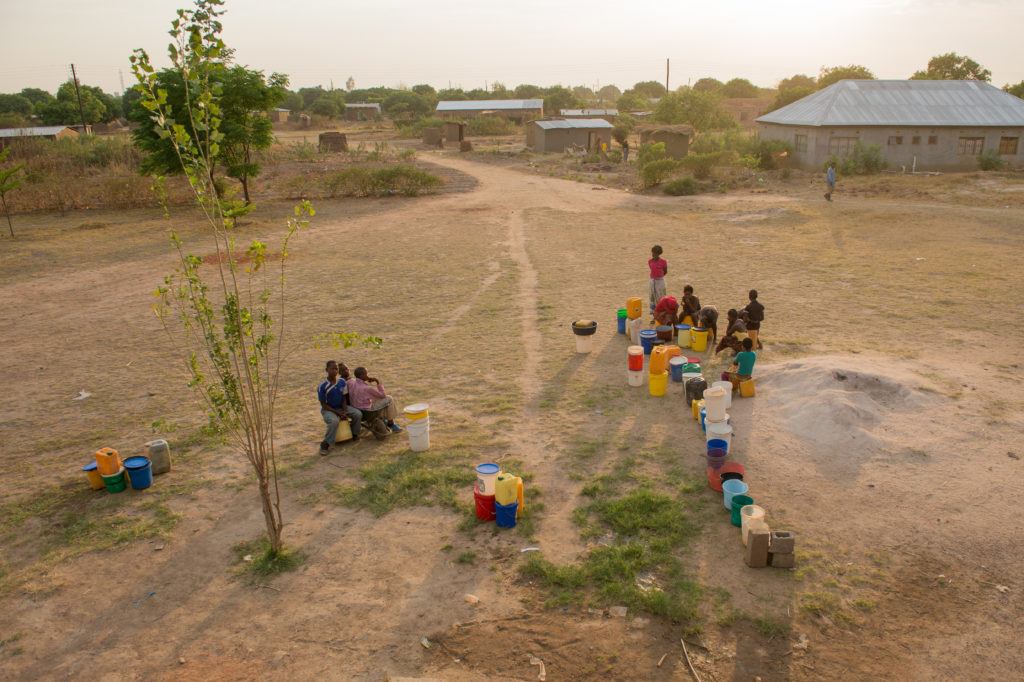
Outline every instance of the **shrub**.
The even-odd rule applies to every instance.
[[[700,153],[688,154],[682,161],[682,165],[691,170],[695,178],[704,179],[709,178],[714,167],[722,157],[722,152],[709,152],[707,153]]]
[[[664,143],[659,142],[657,143],[647,143],[640,146],[638,154],[638,164],[641,168],[649,163],[665,159],[666,151]]]
[[[878,174],[887,165],[884,159],[879,145],[867,145],[857,142],[850,153],[842,157],[830,156],[823,168],[827,168],[830,163],[834,165],[841,174],[850,175]]]
[[[510,135],[516,133],[516,127],[512,122],[505,118],[494,116],[482,116],[468,119],[466,130],[468,134],[475,136],[493,136]]]
[[[396,121],[396,126],[398,127],[399,137],[406,138],[417,138],[422,136],[423,128],[436,127],[442,127],[445,122],[444,119],[433,117],[426,117],[407,123]]]
[[[328,174],[323,178],[322,183],[325,191],[330,197],[346,196],[351,197],[384,196],[398,194],[409,196],[416,196],[425,191],[442,185],[442,181],[439,177],[411,166],[399,164],[382,168],[354,167]]]
[[[690,196],[699,193],[699,185],[693,177],[682,177],[666,183],[663,189],[664,193],[673,196]]]
[[[376,175],[379,186],[383,188],[385,194],[392,194],[396,193],[408,196],[416,196],[426,190],[436,188],[442,184],[441,178],[425,171],[406,165],[398,165],[376,170]]]
[[[765,140],[753,138],[746,145],[744,158],[750,168],[757,170],[773,170],[779,167],[779,159],[787,155],[792,151],[790,143],[780,140]]]
[[[607,158],[609,162],[614,163],[621,163],[622,159],[622,151],[613,149],[607,152]]]
[[[669,175],[679,167],[679,162],[674,159],[669,159],[665,158],[660,160],[650,161],[641,167],[640,172],[641,183],[644,188],[654,187],[664,181]]]
[[[996,151],[991,149],[985,151],[977,157],[978,165],[979,169],[983,171],[994,171],[1002,169],[1005,165],[1005,162]]]

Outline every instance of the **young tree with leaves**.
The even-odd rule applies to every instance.
[[[968,56],[951,52],[932,57],[929,61],[925,70],[917,71],[909,78],[915,80],[968,80],[991,81],[991,71],[983,67]]]
[[[171,25],[170,70],[158,74],[145,50],[137,49],[130,59],[142,108],[150,115],[145,123],[159,139],[166,141],[188,181],[216,249],[216,263],[207,266],[202,258],[191,254],[175,231],[170,235],[179,259],[177,268],[158,289],[155,310],[170,338],[181,348],[191,385],[203,400],[214,423],[223,429],[245,456],[255,473],[267,533],[269,561],[283,556],[283,523],[276,462],[275,421],[286,330],[286,263],[290,241],[315,213],[308,201],[296,205],[276,256],[261,241],[253,240],[247,247],[238,245],[235,232],[238,211],[232,202],[222,199],[214,187],[213,168],[223,156],[226,137],[222,87],[224,44],[221,38],[222,0],[196,0],[193,10],[179,10]],[[182,101],[174,106],[164,85],[169,71],[182,86]],[[361,337],[342,334],[336,337],[349,346]]]
[[[19,164],[8,167],[3,167],[10,153],[10,147],[0,151],[0,202],[4,211],[5,216],[9,226],[10,236],[14,238],[13,226],[8,206],[6,200],[7,193],[20,187],[23,178],[18,176],[25,164]]]
[[[866,67],[858,65],[849,65],[847,66],[822,67],[817,80],[817,89],[822,89],[841,80],[849,79],[858,80],[875,80],[874,74]]]

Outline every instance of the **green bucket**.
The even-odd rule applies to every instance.
[[[620,319],[624,319],[628,317],[628,313],[627,309],[623,308],[617,310],[617,317]]]
[[[731,524],[739,528],[742,525],[741,512],[742,507],[754,504],[754,500],[750,496],[741,494],[739,495],[733,495],[731,502]]]
[[[109,493],[118,493],[124,491],[126,488],[126,478],[124,469],[122,467],[116,474],[110,475],[103,475],[102,477],[104,485]]]

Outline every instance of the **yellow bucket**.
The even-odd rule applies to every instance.
[[[745,381],[740,382],[740,395],[745,398],[755,397],[755,384],[752,378]]]
[[[691,403],[692,417],[693,415],[694,420],[699,421],[700,417],[700,411],[704,404],[704,399],[694,400]]]
[[[94,461],[82,467],[83,472],[86,474],[89,484],[93,490],[99,490],[104,489],[105,485]]]
[[[403,410],[405,417],[411,421],[415,421],[427,419],[429,415],[428,410],[428,404],[424,403],[418,403],[404,408]]]
[[[669,375],[667,371],[649,375],[649,391],[651,396],[660,397],[664,396],[666,393],[669,379]]]
[[[707,350],[709,334],[708,330],[698,331],[691,329],[691,344],[692,350],[699,353]]]

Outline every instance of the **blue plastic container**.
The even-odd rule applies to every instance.
[[[621,309],[617,311],[617,332],[620,334],[626,334],[626,327],[628,319],[625,309]]]
[[[747,494],[749,490],[748,484],[741,480],[732,479],[722,482],[723,498],[723,503],[726,510],[731,512],[732,508],[731,504],[733,496]]]
[[[676,360],[681,360],[681,358],[674,358],[676,357],[670,359],[669,364],[672,382],[682,382],[683,378],[683,369],[684,363],[680,362],[672,362]]]
[[[511,528],[515,527],[517,514],[518,502],[514,502],[507,505],[503,505],[495,502],[494,506],[495,510],[495,521],[497,526],[503,528]]]
[[[657,331],[653,329],[644,329],[639,332],[641,346],[643,347],[645,355],[649,355],[659,339],[657,337]]]
[[[723,439],[711,439],[707,441],[707,448],[708,452],[714,449],[719,449],[728,452],[729,446],[729,442]]]
[[[700,423],[702,432],[706,432],[706,409],[702,407],[700,410]]]
[[[152,485],[152,464],[150,459],[145,456],[133,456],[124,460],[124,467],[129,478],[131,487],[136,490],[145,489]]]

